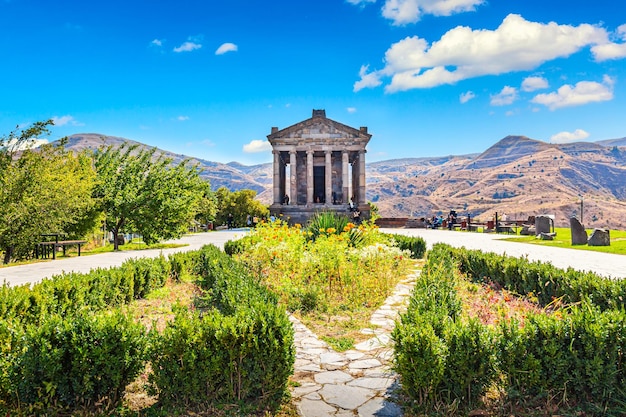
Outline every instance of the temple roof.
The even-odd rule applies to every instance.
[[[306,141],[334,143],[347,141],[365,147],[372,135],[367,132],[367,127],[362,127],[358,129],[351,127],[333,120],[326,117],[325,110],[313,110],[311,118],[305,120],[280,130],[276,127],[272,127],[272,133],[266,137],[272,145],[279,144],[285,144]]]

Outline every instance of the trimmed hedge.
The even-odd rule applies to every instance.
[[[409,250],[411,253],[411,258],[416,259],[422,259],[426,253],[427,247],[426,241],[420,237],[409,236],[397,234],[386,234],[389,236],[395,241],[397,246],[402,250]]]
[[[484,253],[480,251],[454,248],[443,245],[442,250],[446,253],[441,256],[449,256],[457,261],[460,271],[468,275],[473,281],[482,282],[488,280],[496,282],[506,289],[519,294],[531,294],[537,297],[539,303],[544,307],[560,297],[565,304],[572,304],[580,302],[588,302],[601,310],[620,309],[626,308],[626,281],[610,279],[591,272],[576,271],[572,268],[562,269],[556,267],[549,263],[530,261],[526,258],[517,258],[491,253]]]
[[[503,394],[501,400],[504,404],[531,403],[557,397],[562,407],[577,407],[593,413],[613,415],[622,413],[626,397],[624,389],[626,374],[622,358],[626,347],[626,315],[621,297],[623,284],[593,274],[557,269],[549,264],[531,263],[524,259],[511,258],[437,244],[429,254],[427,262],[418,280],[407,311],[394,331],[396,362],[395,366],[401,377],[403,390],[424,410],[434,411],[446,403],[466,407],[475,406],[490,385]],[[568,302],[579,302],[552,314],[528,314],[523,325],[513,320],[503,321],[496,326],[486,326],[461,314],[459,301],[454,288],[463,276],[476,281],[494,281],[518,293],[536,295],[546,305],[558,296]]]
[[[60,409],[109,409],[119,405],[126,387],[151,360],[155,374],[150,379],[152,392],[158,392],[160,404],[178,407],[192,402],[249,403],[266,409],[287,393],[287,381],[292,372],[295,358],[292,327],[284,309],[277,306],[276,297],[258,284],[236,263],[215,246],[208,246],[198,251],[173,255],[169,258],[129,260],[117,268],[94,270],[88,274],[75,273],[52,277],[32,286],[10,287],[5,283],[0,290],[0,412],[27,406],[28,412],[56,412]],[[162,335],[155,331],[149,332],[116,309],[164,285],[169,275],[173,280],[196,275],[205,291],[206,313],[180,311]]]
[[[132,300],[142,298],[149,292],[164,285],[169,275],[168,261],[162,256],[158,258],[131,259],[124,262],[119,268],[95,269],[88,273],[71,273],[55,276],[49,279],[45,279],[31,287],[28,283],[14,288],[5,283],[0,288],[0,313],[4,319],[14,318],[25,325],[40,323],[45,317],[58,314],[65,316],[76,314],[83,310],[97,311],[127,304]]]
[[[125,387],[136,378],[145,366],[147,340],[144,327],[118,311],[94,315],[86,313],[71,317],[51,316],[47,318],[38,326],[28,326],[23,339],[17,345],[21,352],[12,364],[11,371],[12,388],[21,402],[43,406],[61,405],[68,408],[117,405],[121,400]]]
[[[177,314],[175,321],[168,325],[163,335],[156,335],[151,350],[153,373],[150,377],[151,391],[159,394],[159,399],[165,403],[181,403],[203,404],[211,402],[224,403],[256,404],[260,408],[273,407],[286,394],[288,377],[292,374],[295,355],[293,344],[293,328],[283,308],[277,306],[276,296],[260,285],[238,263],[215,247],[202,248],[197,265],[201,274],[201,284],[206,291],[205,308],[209,309],[206,314],[184,311]]]

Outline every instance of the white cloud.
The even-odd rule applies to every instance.
[[[354,107],[349,107],[346,109],[348,113],[356,113],[357,111],[358,110]]]
[[[268,141],[260,140],[252,140],[251,142],[243,146],[243,151],[246,153],[257,153],[271,151],[272,148],[270,143]]]
[[[364,88],[371,88],[376,87],[382,84],[382,82],[376,72],[367,73],[369,66],[363,65],[359,72],[361,79],[355,83],[353,88],[354,92],[357,92]]]
[[[374,3],[378,0],[345,0],[349,3],[355,5],[360,5],[364,6],[368,4],[369,3]]]
[[[198,49],[199,49],[203,46],[199,43],[198,43],[191,41],[187,41],[185,42],[179,46],[174,48],[173,51],[177,53],[184,52],[189,52]]]
[[[486,75],[496,75],[516,71],[531,70],[548,61],[558,58],[567,57],[587,46],[606,43],[607,33],[603,28],[587,24],[582,24],[578,26],[562,25],[552,22],[546,24],[527,21],[521,15],[511,14],[506,17],[498,28],[494,30],[480,29],[474,30],[468,27],[458,26],[448,31],[437,41],[429,45],[426,40],[415,36],[406,38],[392,45],[385,53],[385,66],[382,70],[369,72],[367,66],[361,67],[360,73],[361,79],[354,84],[355,91],[368,87],[376,87],[382,83],[382,79],[390,77],[392,81],[384,88],[389,93],[419,88],[428,88]]]
[[[614,82],[611,77],[605,75],[602,83],[587,81],[582,81],[577,83],[573,86],[568,84],[562,86],[555,92],[537,95],[530,102],[544,105],[553,110],[564,107],[582,105],[594,102],[608,101],[613,99],[613,86]]]
[[[216,50],[215,55],[222,55],[228,52],[233,52],[238,50],[238,46],[236,44],[230,43],[224,43]]]
[[[503,106],[512,104],[518,97],[518,92],[516,88],[509,86],[505,86],[499,93],[490,96],[491,98],[490,104],[493,106]]]
[[[190,117],[189,116],[181,115],[177,117],[176,120],[181,121],[186,121],[190,119]]]
[[[52,120],[55,126],[62,126],[66,125],[75,126],[83,126],[84,124],[79,122],[75,120],[73,116],[69,115],[64,115],[66,116],[57,117],[59,116],[54,116],[53,115]]]
[[[468,92],[462,93],[460,95],[459,100],[461,104],[464,104],[476,97],[475,93],[471,91],[466,91]]]
[[[551,136],[550,141],[551,143],[555,143],[559,144],[577,142],[585,139],[589,137],[589,133],[581,129],[577,129],[573,132],[564,131]]]
[[[394,25],[404,25],[410,23],[414,23],[420,20],[421,15],[426,14],[438,16],[449,16],[453,14],[470,11],[474,11],[476,6],[483,4],[485,0],[386,0],[381,12],[385,18],[392,20]]]
[[[524,79],[521,86],[521,89],[526,92],[531,92],[536,90],[548,88],[549,84],[545,78],[537,76],[531,76]]]
[[[163,43],[163,41],[158,39],[153,39],[150,44],[153,46],[161,47]]]
[[[626,58],[626,24],[625,24],[618,27],[613,36],[615,38],[622,41],[622,43],[616,43],[610,42],[592,47],[592,52],[596,61],[602,62],[601,61]]]

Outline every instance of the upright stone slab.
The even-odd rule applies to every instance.
[[[547,234],[551,233],[551,223],[552,219],[550,217],[541,215],[535,217],[535,233],[536,235],[540,235],[544,233],[548,233]]]
[[[589,246],[610,246],[610,234],[609,230],[603,229],[595,229],[589,238],[588,243]]]
[[[570,219],[571,239],[572,245],[586,245],[588,241],[588,236],[586,231],[584,227],[577,218],[573,217]]]

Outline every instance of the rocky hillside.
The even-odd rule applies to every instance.
[[[409,158],[367,163],[368,199],[376,204],[382,217],[430,217],[436,214],[446,214],[453,208],[464,217],[469,213],[472,217],[487,220],[497,212],[513,219],[526,219],[529,215],[555,214],[557,225],[567,226],[572,215],[579,216],[581,196],[584,204],[584,224],[588,227],[605,227],[626,229],[626,138],[609,140],[594,143],[550,144],[520,136],[508,136],[480,154],[426,158]],[[176,162],[188,158],[203,168],[202,176],[210,181],[213,189],[223,186],[233,190],[246,188],[256,190],[261,201],[269,205],[272,198],[272,164],[247,166],[234,162],[223,164],[158,150]],[[67,146],[73,149],[96,149],[101,146],[118,146],[123,143],[145,145],[125,139],[95,134],[78,134],[70,137]]]
[[[587,227],[607,227],[624,229],[626,225],[626,147],[623,139],[598,143],[550,144],[518,136],[511,136],[503,139],[481,154],[451,157],[434,160],[410,160],[377,162],[368,166],[371,182],[368,186],[369,198],[377,204],[383,216],[396,217],[400,216],[419,217],[441,213],[445,215],[451,208],[464,215],[469,213],[484,220],[490,219],[495,213],[506,214],[508,218],[523,219],[536,214],[555,214],[557,225],[568,225],[570,216],[579,215],[581,196],[583,201],[584,223]]]
[[[157,149],[156,154],[170,158],[176,163],[182,162],[186,158],[193,164],[197,164],[202,170],[201,176],[210,181],[213,190],[224,186],[230,190],[247,189],[252,189],[261,194],[272,187],[271,164],[267,164],[254,167],[247,167],[237,163],[224,164],[205,160]],[[144,148],[150,148],[150,146],[128,139],[91,133],[86,134],[76,134],[68,137],[67,148],[79,151],[85,149],[97,150],[102,147],[112,146],[116,147],[126,143],[130,146],[134,145]]]

